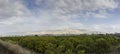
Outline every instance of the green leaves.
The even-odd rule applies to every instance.
[[[21,46],[36,52],[44,54],[84,54],[89,53],[98,54],[102,54],[106,53],[111,52],[111,48],[115,48],[113,47],[116,46],[120,44],[119,39],[120,41],[120,39],[118,36],[117,38],[113,36],[105,36],[101,35],[103,36],[97,35],[99,36],[95,35],[96,36],[92,35],[83,35],[85,36],[80,35],[78,36],[38,36],[22,37],[14,37],[0,38],[6,41],[10,40],[9,41],[9,42],[21,45]],[[118,50],[120,50],[120,47],[117,47]],[[114,49],[113,50],[114,52]]]

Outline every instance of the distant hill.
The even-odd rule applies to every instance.
[[[41,34],[39,35],[50,34],[56,35],[65,34],[72,34],[76,35],[83,34],[93,34],[91,33],[98,34],[102,32],[88,30],[82,29],[72,29],[66,28],[68,29],[63,29],[51,30],[44,31],[36,32],[26,32],[26,34]]]
[[[3,34],[4,35],[36,35],[34,34],[39,35],[43,35],[48,34],[55,35],[59,35],[64,34],[64,35],[68,34],[66,35],[71,34],[75,35],[84,34],[98,34],[102,33],[102,32],[90,30],[82,29],[78,29],[68,28],[64,28],[66,29],[62,29],[50,30],[41,31],[27,32],[14,32]]]

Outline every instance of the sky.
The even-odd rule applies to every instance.
[[[0,0],[0,33],[18,32],[22,32],[39,31],[57,29],[70,28],[81,29],[85,29],[97,31],[108,32],[120,32],[120,0]]]

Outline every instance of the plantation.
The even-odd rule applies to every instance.
[[[17,44],[32,51],[42,54],[114,54],[112,53],[116,54],[120,54],[120,37],[115,35],[106,35],[108,34],[104,35],[103,34],[93,35],[88,35],[82,34],[84,35],[77,35],[61,36],[35,36],[37,35],[33,36],[24,36],[16,37],[18,36],[14,37],[1,37],[0,39],[5,40],[3,41],[9,42],[13,44]]]

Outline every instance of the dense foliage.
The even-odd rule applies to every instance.
[[[97,35],[87,35],[83,34],[85,35],[81,35],[73,36],[75,35],[71,36],[73,35],[67,36],[35,36],[37,35],[33,36],[29,36],[15,37],[2,37],[1,39],[8,42],[15,44],[17,44],[21,45],[21,46],[36,52],[44,54],[107,54],[112,53],[119,54],[120,50],[120,38],[119,36],[109,35],[105,35],[101,34]]]

